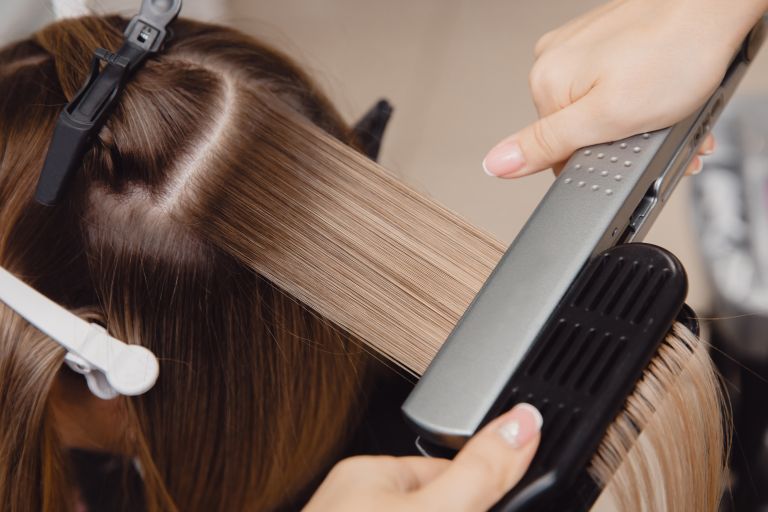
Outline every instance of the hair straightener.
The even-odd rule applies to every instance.
[[[516,403],[524,400],[538,407],[545,419],[540,448],[524,479],[495,508],[504,511],[541,510],[587,510],[600,492],[585,470],[603,436],[676,318],[697,330],[692,311],[683,305],[688,286],[683,267],[670,253],[652,245],[626,243],[641,240],[668,199],[702,141],[741,80],[765,37],[765,18],[752,29],[729,66],[721,84],[704,105],[686,119],[669,128],[579,150],[574,154],[466,311],[403,406],[404,417],[419,435],[417,445],[424,454],[446,456],[458,450],[478,429]]]

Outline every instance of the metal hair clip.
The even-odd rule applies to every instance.
[[[156,357],[150,350],[138,345],[129,345],[110,336],[104,328],[97,324],[89,323],[55,303],[0,267],[0,300],[38,329],[67,350],[65,361],[72,370],[85,376],[89,388],[93,394],[103,399],[110,399],[120,395],[133,396],[143,394],[154,386],[159,374],[159,365]]]
[[[95,51],[88,80],[68,106],[62,111],[37,185],[36,200],[41,204],[51,206],[58,202],[69,179],[79,167],[91,141],[103,126],[131,74],[152,54],[160,50],[168,35],[168,27],[177,17],[182,7],[182,0],[143,0],[140,13],[131,20],[124,34],[124,43],[116,54],[100,48]]]

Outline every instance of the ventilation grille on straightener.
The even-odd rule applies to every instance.
[[[657,323],[655,301],[676,271],[664,260],[628,257],[607,252],[588,268],[583,277],[566,297],[555,316],[519,369],[510,388],[509,403],[528,402],[538,407],[544,418],[542,441],[535,463],[543,468],[551,465],[560,452],[569,432],[579,427],[582,420],[589,417],[592,404],[602,396],[605,387],[623,377],[615,375],[625,367],[623,359],[636,357],[630,345],[634,334],[645,331]]]

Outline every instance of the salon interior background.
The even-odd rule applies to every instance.
[[[538,36],[598,4],[602,0],[390,0],[383,2],[352,0],[185,0],[185,15],[231,25],[266,39],[302,62],[323,85],[348,120],[356,118],[379,97],[387,97],[397,108],[382,151],[382,164],[463,216],[509,242],[513,239],[553,179],[549,173],[506,182],[483,175],[480,162],[486,151],[498,140],[535,119],[536,113],[528,95],[527,74],[533,60],[532,51]],[[685,180],[654,226],[647,240],[669,249],[682,260],[690,276],[689,304],[705,312],[709,294],[696,247],[689,208],[689,180]],[[0,44],[22,36],[53,19],[50,0],[3,0],[0,4]],[[750,71],[739,93],[768,92],[768,51],[763,51]],[[121,12],[130,17],[140,0],[101,0],[88,5],[97,12]],[[61,0],[63,6],[80,2]]]

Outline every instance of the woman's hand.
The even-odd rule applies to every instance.
[[[689,115],[705,101],[719,84],[730,61],[745,36],[768,5],[765,0],[613,0],[542,36],[535,48],[536,61],[530,73],[530,87],[540,119],[501,142],[489,152],[482,165],[488,174],[507,178],[523,176],[551,167],[556,167],[580,147],[611,141],[669,126]],[[699,154],[709,154],[714,148],[714,141],[710,136],[702,144]],[[688,171],[701,169],[701,160],[696,156]]]
[[[306,507],[304,512],[379,512],[420,512],[429,511],[452,512],[484,511],[491,507],[522,478],[538,448],[542,417],[532,405],[520,404],[504,415],[491,422],[466,444],[453,461],[420,457],[356,457],[344,460],[335,466]]]

